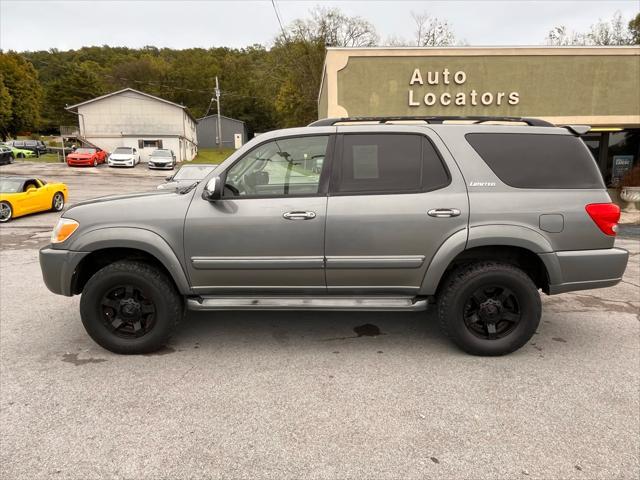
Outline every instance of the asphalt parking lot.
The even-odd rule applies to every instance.
[[[639,478],[640,468],[640,239],[631,235],[616,241],[632,253],[623,283],[611,288],[543,298],[544,312],[539,331],[528,345],[511,355],[499,358],[477,358],[459,352],[440,335],[433,314],[287,312],[190,314],[167,348],[153,355],[129,357],[112,354],[95,345],[84,332],[78,313],[79,297],[67,298],[51,294],[42,283],[36,250],[46,243],[58,214],[49,213],[16,219],[0,228],[0,476],[7,479],[180,478],[435,478],[542,478],[584,479]],[[105,194],[154,188],[168,172],[149,172],[140,166],[133,170],[69,169],[62,165],[16,164],[0,168],[0,173],[30,174],[68,183],[72,202]],[[379,328],[380,335],[357,335],[365,324]]]

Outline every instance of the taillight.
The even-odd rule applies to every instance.
[[[620,209],[615,203],[599,203],[595,204],[588,204],[585,208],[588,214],[605,235],[615,236],[617,231],[617,226],[620,216]]]

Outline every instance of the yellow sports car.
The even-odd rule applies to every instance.
[[[0,176],[0,223],[7,222],[13,218],[36,212],[47,211],[59,211],[63,209],[68,196],[68,190],[66,185],[62,183],[49,183],[37,178],[13,176]]]

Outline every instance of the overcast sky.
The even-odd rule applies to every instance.
[[[45,50],[53,48],[65,50],[91,45],[125,46],[135,48],[147,45],[176,48],[229,46],[242,47],[256,43],[269,44],[278,31],[279,26],[270,0],[252,1],[158,1],[59,1],[0,0],[0,48],[6,50]],[[639,12],[639,0],[560,1],[482,1],[478,0],[456,1],[296,1],[276,0],[284,24],[306,14],[315,5],[340,7],[346,14],[363,16],[375,25],[383,40],[391,35],[410,37],[412,29],[410,11],[426,11],[450,22],[458,39],[465,40],[471,45],[542,45],[548,31],[555,25],[564,25],[576,31],[585,31],[600,18],[609,19],[618,9],[627,20]]]

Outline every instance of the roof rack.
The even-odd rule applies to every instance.
[[[423,121],[429,124],[441,124],[447,121],[468,121],[477,124],[489,122],[516,122],[525,123],[530,126],[554,127],[555,125],[547,121],[535,118],[521,117],[480,116],[373,116],[371,117],[354,117],[332,118],[321,119],[311,123],[307,126],[332,126],[338,123],[377,122],[382,124],[395,121]]]

